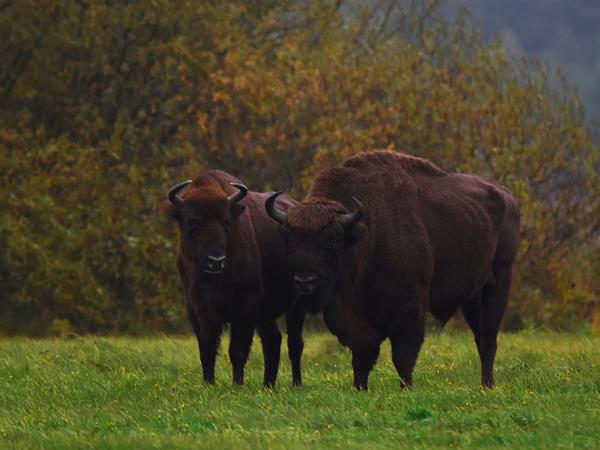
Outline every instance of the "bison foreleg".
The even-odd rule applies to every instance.
[[[379,342],[374,347],[366,349],[352,349],[352,364],[354,375],[354,387],[358,390],[368,390],[368,377],[379,355]]]
[[[200,359],[202,367],[204,380],[210,384],[214,384],[215,380],[215,362],[223,326],[222,321],[218,318],[214,317],[209,320],[205,320],[201,321],[193,311],[189,310],[189,317],[198,341]]]
[[[244,381],[244,368],[247,361],[251,346],[254,331],[254,327],[252,322],[246,318],[238,320],[232,322],[231,327],[231,336],[229,350],[229,355],[232,366],[233,381],[235,384],[242,385]]]
[[[286,314],[287,332],[288,336],[287,341],[289,357],[291,361],[293,382],[294,386],[300,386],[302,383],[301,368],[301,359],[304,346],[302,335],[303,324],[305,319],[306,311],[300,306],[297,304]]]
[[[264,362],[264,374],[263,383],[265,387],[273,387],[276,382],[277,375],[280,359],[281,343],[282,339],[281,334],[274,319],[263,321],[258,325],[258,332],[262,343]]]

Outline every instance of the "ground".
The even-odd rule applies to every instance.
[[[247,384],[241,388],[231,386],[229,361],[223,346],[217,369],[217,383],[213,388],[202,383],[195,341],[191,337],[51,339],[47,340],[9,339],[0,340],[0,448],[34,448],[55,449],[82,448],[218,448],[380,448],[485,447],[520,448],[600,448],[600,339],[589,333],[565,334],[533,331],[501,335],[496,370],[497,389],[490,391],[479,388],[479,362],[469,333],[444,331],[439,335],[428,336],[417,364],[412,392],[400,390],[387,343],[370,378],[370,392],[356,392],[352,387],[350,356],[329,334],[309,334],[306,338],[303,388],[292,388],[289,362],[284,350],[277,388],[265,391],[261,386],[262,368],[260,345],[255,341],[247,372]]]

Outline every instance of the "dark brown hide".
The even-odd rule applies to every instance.
[[[278,232],[278,226],[269,218],[264,209],[264,203],[269,194],[250,192],[238,203],[227,199],[239,190],[230,184],[242,182],[223,171],[211,170],[199,175],[179,196],[182,201],[181,209],[167,200],[164,205],[165,212],[179,223],[180,237],[177,255],[177,265],[186,295],[188,314],[198,340],[201,363],[205,380],[214,384],[214,367],[221,334],[225,324],[231,324],[231,338],[229,352],[235,383],[243,384],[243,373],[255,328],[261,338],[265,363],[264,384],[270,386],[275,384],[280,356],[281,335],[274,319],[287,312],[288,344],[295,384],[301,384],[300,362],[303,345],[301,332],[305,312],[294,303],[295,295],[285,253],[285,246]],[[279,203],[279,208],[284,209],[298,203],[285,195]]]
[[[378,356],[380,344],[386,337],[391,340],[394,364],[404,385],[411,386],[413,369],[424,337],[424,315],[427,310],[444,323],[460,307],[474,333],[482,365],[482,381],[485,386],[492,386],[497,333],[506,307],[512,267],[517,249],[520,217],[519,204],[507,189],[486,178],[470,174],[449,174],[426,160],[390,151],[361,152],[338,166],[323,170],[315,178],[309,193],[303,202],[288,209],[282,232],[287,235],[289,262],[294,272],[297,286],[320,298],[319,304],[329,329],[352,350],[355,387],[367,389],[368,375]],[[335,218],[356,208],[350,197],[355,196],[364,206],[364,217],[358,223],[346,228]]]

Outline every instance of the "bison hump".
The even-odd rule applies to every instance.
[[[425,159],[409,155],[404,153],[388,150],[372,150],[360,152],[351,157],[344,162],[342,166],[351,167],[360,170],[368,170],[368,167],[379,166],[387,168],[394,167],[399,167],[410,173],[417,174],[425,174],[435,176],[442,176],[448,174],[432,162]]]

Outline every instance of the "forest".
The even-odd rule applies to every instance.
[[[597,123],[600,116],[600,86],[597,81],[600,74],[600,54],[597,49],[600,38],[600,30],[597,25],[600,20],[600,3],[594,0],[468,0],[464,0],[474,20],[483,31],[483,35],[496,34],[502,38],[504,45],[513,50],[522,52],[531,57],[541,58],[551,66],[560,69],[579,90],[586,109],[587,119]]]
[[[240,178],[253,190],[284,189],[300,200],[317,170],[340,161],[359,150],[388,148],[427,158],[449,171],[482,173],[506,185],[520,201],[523,215],[521,241],[505,327],[515,329],[531,326],[570,330],[589,322],[600,331],[600,151],[577,91],[562,75],[541,63],[508,51],[499,39],[484,39],[463,6],[443,0],[381,0],[366,2],[337,0],[193,1],[172,1],[0,0],[0,217],[0,334],[118,333],[183,332],[188,327],[175,265],[177,229],[160,212],[169,187],[206,169],[221,168]]]

